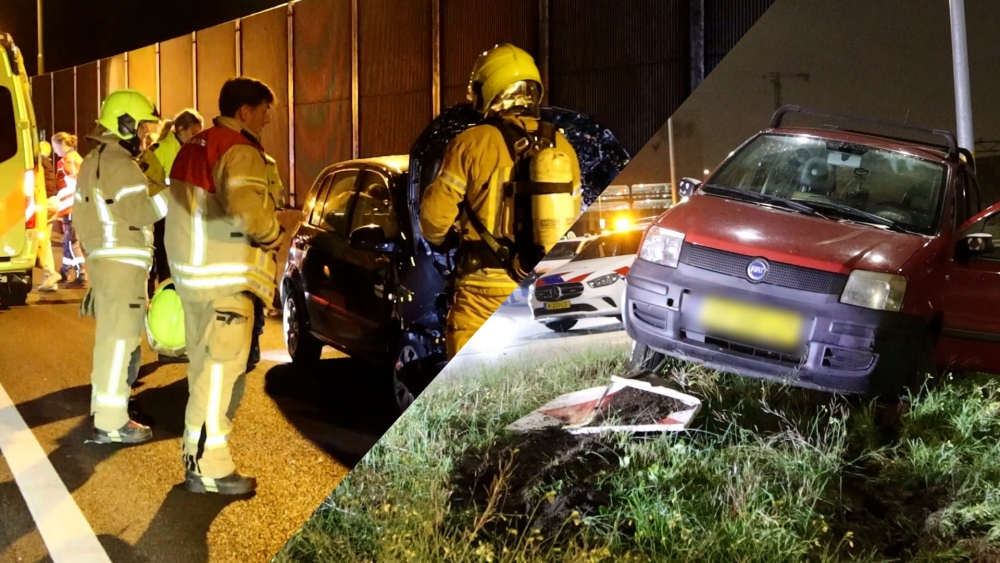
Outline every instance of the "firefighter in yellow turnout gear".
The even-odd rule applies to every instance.
[[[256,479],[238,474],[232,458],[228,439],[245,386],[248,358],[251,352],[256,300],[271,302],[275,292],[276,254],[284,233],[277,219],[274,199],[268,195],[268,162],[259,140],[261,131],[268,122],[274,93],[261,82],[244,77],[228,80],[220,92],[219,106],[222,116],[181,148],[171,169],[165,242],[174,287],[182,303],[188,368],[189,398],[185,414],[183,450],[187,489],[194,493],[245,494],[256,490]]]
[[[91,138],[99,144],[83,160],[79,173],[74,208],[74,222],[89,268],[91,286],[81,307],[81,315],[96,317],[96,332],[93,356],[91,412],[94,416],[93,440],[99,443],[140,443],[152,438],[151,428],[130,420],[127,408],[132,385],[137,377],[141,352],[140,346],[147,303],[146,283],[152,262],[152,224],[166,215],[167,203],[163,196],[150,197],[146,178],[136,162],[141,136],[159,120],[153,103],[140,92],[126,89],[112,92],[102,105],[98,130]]]
[[[428,187],[421,203],[420,222],[423,236],[431,245],[441,245],[458,218],[461,234],[454,297],[448,316],[446,337],[448,358],[453,358],[526,276],[548,249],[571,227],[581,212],[581,174],[577,155],[567,139],[550,124],[539,120],[542,89],[540,74],[530,54],[512,45],[500,44],[482,54],[475,63],[468,85],[468,98],[486,120],[460,134],[447,147],[438,176]],[[529,195],[517,195],[524,184],[535,184]],[[519,253],[514,249],[528,247],[530,251]]]

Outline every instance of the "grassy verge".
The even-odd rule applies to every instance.
[[[478,378],[453,380],[432,386],[347,477],[276,558],[275,562],[445,562],[760,561],[1000,561],[1000,385],[985,376],[951,381],[933,381],[900,417],[889,416],[874,404],[718,374],[681,365],[670,366],[689,391],[706,401],[690,432],[647,439],[623,436],[571,440],[559,433],[529,438],[508,436],[502,428],[558,394],[605,383],[609,375],[621,373],[625,353],[597,352],[537,366],[489,371]]]

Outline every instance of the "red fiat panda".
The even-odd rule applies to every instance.
[[[632,344],[632,367],[652,368],[669,356],[728,372],[786,382],[797,386],[844,393],[892,394],[920,382],[919,376],[937,366],[1000,373],[1000,252],[992,242],[1000,233],[1000,204],[988,206],[980,199],[973,159],[947,131],[900,128],[946,140],[941,145],[834,127],[781,127],[782,118],[793,112],[833,117],[791,106],[776,111],[770,126],[735,150],[703,183],[686,178],[678,188],[690,199],[663,214],[645,233],[637,259],[627,276],[622,315]],[[875,122],[837,117],[841,120],[886,126]]]

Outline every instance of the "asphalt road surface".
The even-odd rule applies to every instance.
[[[185,364],[160,364],[143,343],[143,366],[132,396],[138,419],[154,426],[154,441],[130,447],[89,444],[89,377],[95,321],[78,317],[78,304],[84,292],[63,290],[40,297],[34,294],[27,307],[0,308],[0,445],[9,453],[38,451],[38,459],[2,458],[0,468],[0,562],[83,561],[83,556],[54,559],[54,545],[59,541],[60,525],[51,523],[52,514],[77,506],[111,562],[183,563],[268,561],[397,418],[383,383],[351,359],[329,351],[316,373],[299,373],[286,361],[279,320],[269,319],[262,341],[263,360],[249,376],[246,393],[235,421],[232,440],[235,462],[242,473],[258,477],[259,489],[251,499],[190,494],[183,487],[183,468],[180,460],[184,409],[187,397]],[[50,463],[54,483],[35,485],[26,493],[27,476],[42,476]],[[42,497],[60,499],[49,514],[36,501]],[[17,432],[13,420],[22,419],[30,431]],[[4,392],[11,400],[5,409]],[[30,448],[13,447],[29,442]]]

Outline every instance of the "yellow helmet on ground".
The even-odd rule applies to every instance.
[[[159,284],[150,301],[145,321],[145,325],[148,344],[153,351],[159,354],[170,357],[182,357],[185,353],[185,341],[184,318],[181,300],[174,289],[173,280],[168,278]]]
[[[535,113],[543,95],[540,73],[531,55],[525,51],[511,44],[499,44],[484,52],[477,58],[470,76],[466,95],[480,113],[486,114],[492,111],[498,113],[515,108],[523,108]]]
[[[146,96],[137,90],[131,89],[122,89],[111,93],[102,104],[98,123],[120,139],[128,141],[134,139],[138,133],[140,124],[144,122],[158,122],[160,118],[153,102]]]

